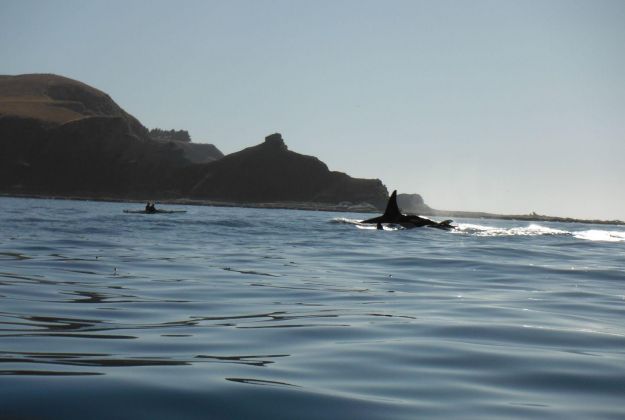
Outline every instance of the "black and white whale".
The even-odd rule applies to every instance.
[[[362,221],[363,224],[377,224],[379,229],[381,229],[381,224],[384,223],[400,225],[405,228],[426,227],[431,227],[440,229],[449,230],[455,228],[451,224],[452,220],[445,220],[441,222],[437,222],[432,220],[415,215],[405,215],[401,213],[397,203],[397,191],[395,190],[391,195],[388,201],[384,214],[380,216]]]

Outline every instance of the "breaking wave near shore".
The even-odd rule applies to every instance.
[[[517,226],[491,226],[483,224],[465,222],[461,221],[456,223],[452,223],[455,227],[451,232],[455,234],[461,234],[482,237],[503,237],[526,236],[569,236],[579,239],[589,241],[618,242],[625,242],[625,231],[621,230],[599,229],[588,228],[590,225],[582,225],[580,230],[576,230],[570,229],[571,224],[567,224],[567,228],[556,227],[545,224],[533,223]],[[376,230],[376,226],[371,224],[367,225],[362,224],[360,219],[342,217],[332,218],[332,223],[354,225],[360,229],[371,230]],[[385,225],[384,230],[396,231],[406,229],[398,225]]]
[[[507,228],[503,228],[467,223],[459,223],[454,232],[470,234],[477,236],[536,236],[555,235],[572,236],[578,239],[593,241],[625,242],[625,231],[597,229],[573,230],[567,230],[550,227],[538,224],[531,224],[526,226]]]

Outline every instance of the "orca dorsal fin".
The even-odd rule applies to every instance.
[[[397,192],[395,189],[388,200],[387,206],[383,215],[384,219],[394,220],[398,218],[401,214],[397,202]]]

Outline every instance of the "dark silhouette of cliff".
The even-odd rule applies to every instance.
[[[221,159],[224,155],[217,147],[212,144],[183,142],[176,142],[176,146],[182,149],[185,158],[194,163],[205,163]]]
[[[261,144],[224,157],[213,145],[198,145],[185,141],[155,140],[140,122],[122,109],[106,94],[83,83],[55,75],[37,74],[14,76],[0,76],[0,192],[7,194],[52,195],[92,198],[190,198],[248,203],[261,202],[313,202],[328,203],[351,202],[356,203],[367,202],[379,207],[384,207],[388,192],[380,180],[354,179],[343,173],[329,171],[326,165],[316,158],[289,151],[279,134],[271,135]]]
[[[54,75],[22,75],[18,76],[0,76],[0,190],[11,193],[68,195],[92,197],[102,196],[131,197],[139,195],[151,195],[165,191],[170,194],[175,192],[175,186],[170,182],[175,170],[190,164],[183,149],[174,142],[158,142],[151,139],[147,129],[136,119],[124,111],[106,94],[80,82]]]
[[[421,195],[417,194],[397,194],[397,201],[398,205],[403,212],[413,214],[429,214],[432,210],[424,201]]]
[[[193,180],[190,190],[191,197],[209,197],[216,200],[250,202],[287,201],[337,203],[344,201],[355,203],[368,202],[379,208],[385,205],[388,195],[386,188],[380,180],[356,179],[340,172],[330,171],[326,165],[315,157],[302,155],[289,150],[278,132],[265,138],[263,143],[226,156],[218,161],[194,167],[187,174],[187,179]]]
[[[184,153],[184,157],[193,163],[204,163],[220,159],[224,156],[222,152],[213,145],[204,143],[193,143],[189,132],[185,130],[165,130],[158,128],[154,128],[149,131],[149,136],[154,140],[161,142],[173,142],[178,148],[182,149]]]

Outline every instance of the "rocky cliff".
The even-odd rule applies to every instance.
[[[330,171],[325,164],[316,158],[289,151],[279,134],[267,137],[264,143],[224,157],[214,146],[184,142],[155,140],[140,122],[122,109],[106,94],[80,82],[55,75],[22,75],[18,76],[0,76],[0,192],[9,194],[62,195],[78,197],[145,198],[159,199],[184,197],[235,202],[267,202],[304,201],[328,203],[351,202],[356,203],[367,202],[383,209],[388,192],[380,180],[354,179],[343,173]]]
[[[289,150],[280,134],[276,133],[265,138],[263,143],[226,156],[218,161],[194,167],[189,171],[186,178],[193,180],[194,184],[190,186],[190,195],[194,197],[208,197],[218,200],[248,202],[287,201],[338,203],[344,201],[355,203],[368,202],[379,208],[384,208],[389,193],[380,180],[355,179],[341,172],[330,171],[326,165],[315,157],[299,154]]]
[[[432,210],[424,201],[421,195],[417,194],[397,194],[397,203],[400,208],[404,213],[415,214],[430,214]]]
[[[151,139],[146,128],[136,119],[124,111],[106,94],[80,82],[54,75],[22,75],[18,76],[0,76],[0,191],[7,193],[32,194],[62,194],[91,197],[106,196],[126,197],[176,192],[171,178],[175,170],[190,164],[183,149],[172,142],[158,142]]]

